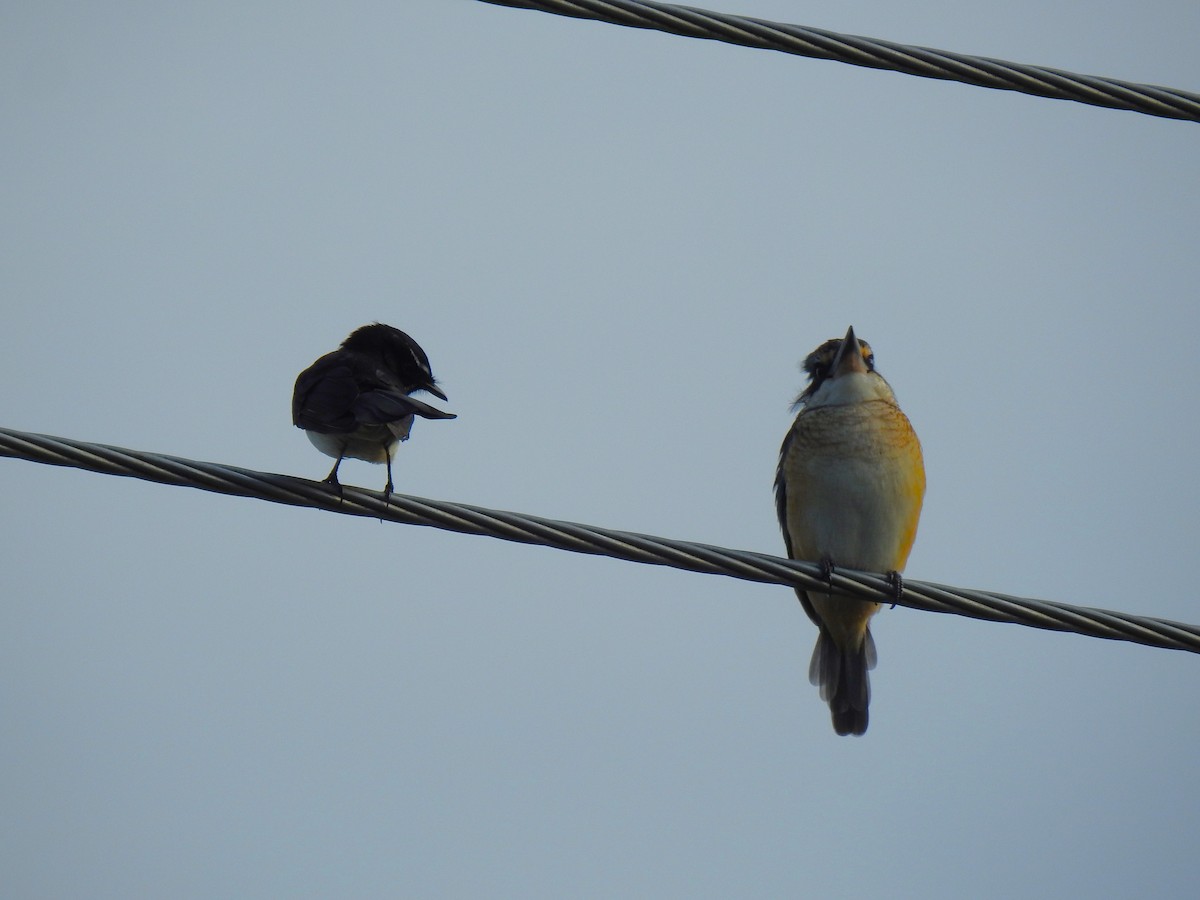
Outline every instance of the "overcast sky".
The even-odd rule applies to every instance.
[[[807,352],[852,325],[870,344],[924,443],[929,489],[908,577],[1200,623],[1197,441],[1200,126],[461,0],[335,3],[4,3],[0,17],[1,425],[319,479],[330,465],[289,422],[294,376],[359,325],[379,319],[419,340],[459,419],[418,423],[396,462],[397,491],[780,554],[770,483]],[[805,674],[816,633],[790,590],[0,459],[0,867],[9,897],[873,897],[1190,896],[1200,878],[1200,660],[1193,655],[896,608],[879,615],[870,732],[840,739]],[[1200,91],[1200,6],[1192,0],[980,4],[723,0],[722,11]],[[351,460],[342,480],[379,490],[384,469]]]

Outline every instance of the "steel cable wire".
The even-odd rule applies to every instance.
[[[1143,84],[970,55],[681,6],[647,0],[481,0],[494,5],[533,10],[692,37],[900,72],[912,75],[1143,113],[1160,117],[1200,121],[1200,94],[1162,86]]]
[[[846,595],[919,609],[1103,638],[1200,653],[1200,627],[1148,617],[908,580],[898,601],[886,576],[837,568],[827,581],[818,564],[788,560],[769,555],[543,518],[512,512],[397,494],[385,502],[381,493],[345,486],[341,497],[323,482],[64,438],[0,428],[0,455],[8,457],[297,506],[418,525],[654,565]]]

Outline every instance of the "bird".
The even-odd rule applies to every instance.
[[[400,442],[408,439],[415,416],[431,419],[453,419],[458,416],[438,409],[409,395],[422,390],[446,401],[446,394],[438,387],[425,352],[407,333],[378,321],[356,329],[333,351],[319,358],[296,378],[291,407],[294,425],[304,430],[315,448],[337,460],[324,482],[343,492],[337,473],[343,458],[349,457],[387,465],[387,481],[384,491],[385,503],[393,491],[392,458]]]
[[[806,357],[802,366],[810,381],[795,402],[796,416],[782,444],[775,482],[776,509],[789,558],[820,563],[828,578],[836,566],[888,574],[898,595],[903,590],[900,572],[904,569],[916,536],[926,485],[921,444],[886,380],[876,371],[873,350],[849,328],[844,337],[827,340]],[[876,665],[876,650],[869,619],[881,608],[878,603],[796,588],[799,601],[819,630],[809,669],[809,679],[829,705],[834,729],[838,735],[862,735],[868,730],[870,690],[868,671]]]

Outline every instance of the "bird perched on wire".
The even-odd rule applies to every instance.
[[[790,558],[819,562],[830,576],[836,566],[889,574],[898,593],[903,588],[900,578],[914,541],[925,490],[925,473],[919,440],[885,379],[876,371],[871,346],[857,338],[851,326],[844,338],[825,341],[805,359],[803,367],[811,381],[795,401],[798,413],[782,445],[775,483],[777,512]],[[829,705],[835,731],[840,735],[866,733],[870,692],[868,670],[875,666],[876,650],[868,623],[881,604],[797,588],[800,603],[820,630],[808,675]]]
[[[340,348],[318,359],[298,376],[293,392],[292,411],[294,425],[305,430],[314,447],[337,460],[325,481],[341,492],[337,473],[343,458],[350,457],[387,465],[387,481],[384,491],[385,501],[393,491],[391,462],[399,443],[408,439],[415,415],[430,419],[454,419],[457,415],[441,411],[409,395],[423,390],[445,401],[446,396],[436,383],[426,353],[408,334],[388,325],[377,323],[357,328],[342,343]]]

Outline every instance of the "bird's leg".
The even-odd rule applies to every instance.
[[[891,607],[893,610],[898,602],[902,599],[904,591],[904,585],[903,578],[900,572],[895,569],[887,573],[887,581],[891,584],[893,591],[893,601]]]
[[[832,596],[832,577],[835,571],[835,565],[831,555],[827,552],[822,554],[819,563],[821,570],[822,576],[825,580],[827,585],[827,596]]]
[[[384,448],[385,452],[387,472],[387,482],[384,491],[384,496],[385,503],[386,505],[394,488],[392,477],[392,468],[391,470],[392,459],[390,451],[390,446],[385,444]]]
[[[324,479],[324,483],[331,485],[336,491],[340,501],[343,497],[343,490],[337,475],[343,456],[339,456],[328,476]]]

